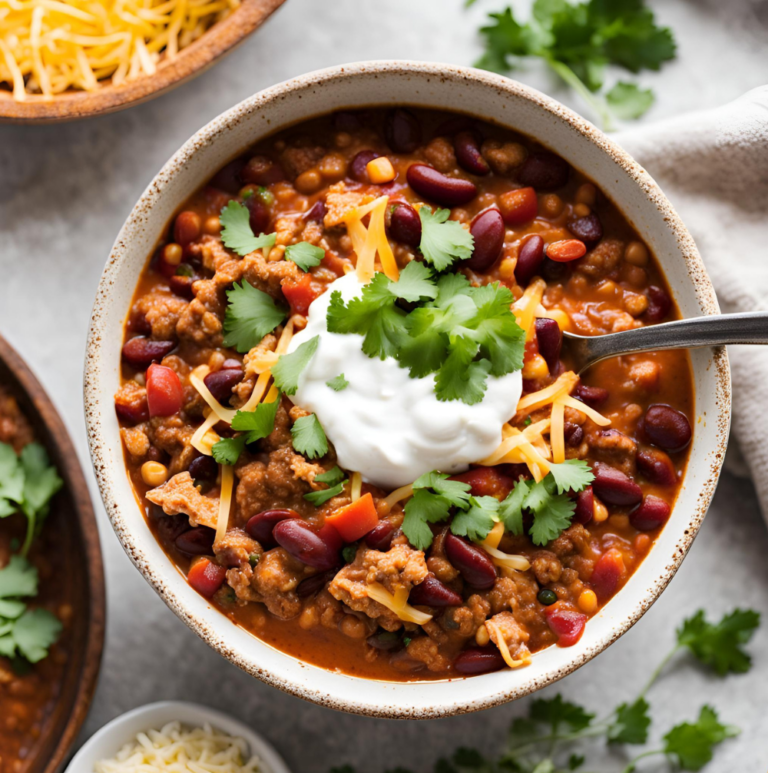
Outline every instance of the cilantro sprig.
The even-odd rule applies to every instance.
[[[438,209],[433,212],[430,207],[424,205],[419,210],[422,232],[419,248],[426,262],[433,266],[435,270],[442,271],[451,266],[454,262],[470,258],[473,250],[474,240],[471,234],[457,221],[449,220],[450,209]]]
[[[302,270],[306,272],[311,268],[319,265],[325,256],[325,251],[320,247],[311,244],[307,242],[301,242],[287,246],[285,252],[285,258],[293,262]]]
[[[248,352],[287,318],[288,312],[282,305],[278,305],[269,295],[243,280],[240,284],[235,283],[227,292],[228,304],[223,325],[225,335],[224,346],[234,348],[241,353]]]
[[[347,479],[343,471],[337,466],[332,467],[334,468],[314,477],[315,482],[324,483],[329,488],[314,491],[304,495],[305,499],[315,506],[318,507],[343,492]]]
[[[559,695],[529,701],[527,716],[515,718],[511,726],[507,742],[500,755],[490,759],[474,749],[460,748],[448,758],[439,759],[432,770],[437,773],[561,773],[580,770],[587,762],[585,755],[590,749],[584,742],[591,738],[604,739],[612,745],[615,754],[626,747],[648,744],[652,725],[651,706],[645,695],[662,675],[671,658],[686,649],[698,660],[721,677],[730,672],[741,673],[749,667],[750,662],[743,649],[759,623],[758,612],[736,609],[714,624],[708,623],[702,609],[686,620],[677,633],[677,643],[654,671],[650,680],[635,699],[624,702],[602,717]],[[635,773],[640,759],[661,758],[683,771],[699,771],[713,759],[716,747],[739,734],[739,729],[723,722],[713,707],[704,704],[693,720],[679,722],[660,737],[658,742],[629,758],[621,773]],[[718,647],[732,654],[725,669],[712,659],[710,649],[716,639]],[[357,773],[350,765],[333,768],[330,773]],[[388,773],[411,773],[403,767]],[[580,744],[579,753],[574,752],[574,744]],[[732,657],[737,651],[744,657]],[[616,690],[615,684],[605,694]]]
[[[475,497],[470,495],[470,485],[462,482],[450,480],[447,474],[431,472],[421,476],[413,484],[414,496],[406,503],[402,531],[416,549],[425,550],[431,544],[433,536],[429,525],[447,520],[453,514],[450,526],[452,533],[478,542],[483,541],[497,522],[503,522],[506,529],[518,536],[524,532],[524,510],[532,513],[531,540],[537,545],[544,545],[553,540],[570,525],[576,503],[566,492],[579,492],[593,480],[594,476],[586,462],[579,460],[568,460],[562,463],[550,465],[550,473],[540,482],[520,480],[502,502],[490,496]]]
[[[254,411],[237,411],[231,423],[232,429],[242,434],[232,438],[225,438],[218,441],[212,446],[212,454],[215,461],[220,464],[235,465],[246,445],[252,443],[268,436],[273,431],[277,412],[280,402],[280,392],[273,402],[258,404]]]
[[[328,453],[328,442],[324,431],[316,415],[311,414],[299,418],[295,421],[291,429],[294,449],[309,459],[313,459],[321,457]]]
[[[250,223],[250,212],[248,208],[239,202],[232,200],[220,211],[221,237],[224,245],[242,257],[258,249],[264,249],[274,246],[276,239],[276,234],[261,234],[257,237],[253,232]]]
[[[476,66],[503,74],[517,67],[521,58],[532,57],[540,58],[577,93],[598,115],[606,129],[612,128],[611,113],[623,119],[639,118],[654,102],[653,92],[626,81],[619,81],[607,93],[604,100],[597,94],[603,89],[607,65],[616,65],[636,74],[643,70],[659,70],[663,63],[674,58],[676,46],[673,34],[669,28],[657,25],[653,12],[645,7],[644,0],[585,0],[579,3],[568,0],[534,0],[531,18],[526,24],[519,21],[510,7],[489,15],[489,23],[480,30],[485,42],[485,51]]]

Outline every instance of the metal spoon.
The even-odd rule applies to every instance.
[[[768,312],[751,312],[737,314],[705,316],[643,327],[631,330],[596,336],[585,336],[564,332],[563,345],[568,351],[574,363],[574,370],[578,375],[601,360],[626,354],[640,352],[737,344],[768,344]]]

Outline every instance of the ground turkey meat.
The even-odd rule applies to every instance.
[[[428,162],[439,171],[443,173],[447,173],[452,171],[457,167],[457,162],[452,143],[444,137],[437,137],[430,142],[424,150],[424,154]]]
[[[347,191],[344,183],[337,183],[329,188],[325,203],[327,211],[323,221],[326,228],[332,228],[341,224],[344,218],[350,210],[368,203],[373,200],[372,196],[352,191]]]
[[[451,667],[451,661],[439,653],[439,645],[430,638],[425,636],[421,636],[413,639],[409,644],[407,648],[407,655],[411,658],[424,664],[428,670],[437,672],[448,671]]]
[[[596,429],[587,433],[587,442],[591,450],[593,458],[620,470],[629,476],[633,476],[636,470],[636,460],[637,444],[635,440],[616,429]]]
[[[258,556],[263,552],[260,544],[247,535],[243,530],[235,528],[228,531],[221,540],[217,541],[214,546],[214,552],[223,564],[229,567],[241,566],[248,563],[252,556]]]
[[[24,446],[32,442],[34,438],[30,425],[19,409],[16,399],[0,388],[0,441],[12,445],[18,454]]]
[[[594,279],[604,278],[616,270],[624,254],[624,245],[622,241],[615,239],[604,239],[583,258],[576,262],[576,269],[581,273]]]
[[[288,177],[292,179],[315,166],[325,154],[325,148],[315,143],[309,138],[303,138],[296,141],[295,145],[287,147],[280,155],[281,164]]]
[[[502,612],[493,616],[486,624],[491,640],[498,646],[501,638],[506,644],[512,657],[518,660],[527,660],[530,656],[530,652],[526,645],[529,639],[529,634],[518,622],[513,614],[509,612]]]
[[[201,525],[216,529],[219,506],[219,499],[215,499],[202,495],[194,485],[192,478],[188,472],[183,472],[175,475],[163,485],[148,492],[146,496],[149,501],[161,507],[167,515],[185,514],[189,517],[190,523],[193,527]]]
[[[264,553],[254,569],[251,584],[271,613],[282,619],[288,619],[298,615],[301,610],[301,602],[295,590],[298,586],[312,571],[309,567],[290,556],[283,548],[276,548]]]
[[[545,585],[557,582],[560,578],[563,570],[562,564],[556,556],[549,551],[543,550],[536,552],[531,561],[531,568],[536,578],[540,585]]]
[[[179,320],[188,305],[186,301],[173,294],[160,292],[152,292],[139,298],[133,306],[132,317],[137,318],[144,318],[151,329],[151,334],[153,338],[161,340],[174,340],[177,334],[176,329]]]

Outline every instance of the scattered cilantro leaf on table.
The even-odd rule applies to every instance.
[[[619,118],[625,120],[638,119],[650,108],[654,101],[653,92],[649,89],[643,89],[632,83],[618,82],[606,94],[606,100],[613,113]]]
[[[285,258],[295,263],[301,269],[306,272],[311,268],[319,265],[325,256],[325,251],[320,247],[313,245],[308,242],[299,242],[299,243],[286,246]]]
[[[450,209],[438,209],[433,212],[428,206],[424,205],[419,210],[422,232],[420,244],[420,250],[425,260],[438,271],[443,271],[452,265],[456,261],[471,258],[474,242],[472,235],[457,221],[449,220]]]
[[[647,741],[649,728],[651,724],[651,719],[649,713],[650,706],[644,698],[640,697],[632,704],[623,703],[616,708],[614,720],[608,729],[607,733],[608,741],[612,743],[633,744],[642,744]]]
[[[313,459],[324,456],[328,451],[328,445],[325,433],[315,413],[301,417],[295,421],[291,429],[294,449],[301,454],[309,459]]]
[[[225,335],[224,346],[234,348],[241,353],[248,352],[260,342],[262,338],[273,331],[287,316],[287,310],[278,304],[267,294],[243,280],[240,284],[235,283],[227,292],[228,304],[223,325]]]
[[[549,725],[553,733],[557,732],[562,725],[566,725],[572,730],[582,730],[590,725],[595,715],[586,711],[583,707],[565,700],[559,694],[549,699],[537,699],[532,702],[529,715],[534,722],[544,723]]]
[[[697,771],[704,767],[712,759],[714,747],[728,738],[735,737],[739,732],[738,728],[721,724],[715,710],[709,706],[703,706],[700,711],[697,721],[693,723],[681,723],[670,730],[664,737],[664,753],[673,757],[683,770]]]
[[[250,223],[250,210],[242,204],[232,200],[220,212],[221,235],[222,241],[226,247],[232,250],[240,256],[244,256],[253,252],[258,249],[268,248],[274,246],[276,239],[276,234],[262,234],[257,237],[253,232]]]
[[[280,391],[287,395],[294,395],[298,388],[298,380],[301,374],[313,357],[319,344],[319,334],[302,343],[294,352],[281,355],[271,371],[275,384]]]
[[[326,385],[333,390],[337,392],[343,391],[345,389],[349,386],[349,381],[345,377],[343,372],[334,378],[326,382]]]

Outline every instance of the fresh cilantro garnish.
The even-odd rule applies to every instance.
[[[459,510],[454,517],[451,524],[451,532],[459,536],[464,536],[474,541],[483,541],[498,520],[499,501],[490,495],[481,497],[471,497],[468,510]]]
[[[315,414],[301,417],[295,421],[291,429],[294,450],[310,459],[324,456],[328,451],[327,438],[321,425]]]
[[[603,87],[606,65],[616,65],[635,73],[644,69],[659,70],[663,63],[674,58],[676,45],[671,30],[657,25],[652,11],[644,6],[643,0],[587,0],[580,2],[565,0],[535,0],[531,20],[523,24],[516,19],[511,8],[489,15],[490,23],[479,30],[485,39],[485,52],[476,65],[485,69],[503,73],[515,68],[518,58],[531,56],[543,59],[600,117],[606,128],[610,128],[611,116],[608,106],[621,118],[636,118],[643,114],[653,102],[653,94],[628,83],[618,83],[607,95],[608,105],[596,95]]]
[[[224,343],[225,347],[234,347],[240,353],[247,352],[259,343],[263,337],[273,331],[287,316],[287,311],[279,305],[267,294],[243,280],[239,286],[236,282],[231,289],[227,291],[228,304],[223,325],[225,334]]]
[[[434,212],[426,205],[418,209],[422,228],[420,250],[425,260],[438,271],[443,271],[452,265],[455,261],[469,259],[472,254],[474,242],[472,235],[457,221],[449,220],[450,209],[438,209]]]
[[[623,703],[615,709],[615,718],[608,730],[608,741],[612,743],[641,744],[646,743],[648,736],[648,730],[651,724],[651,719],[649,713],[650,706],[643,696],[631,704]]]
[[[677,632],[678,646],[687,648],[703,663],[711,667],[722,677],[730,672],[737,673],[747,672],[751,665],[751,658],[743,649],[743,645],[747,643],[759,625],[760,617],[756,611],[736,609],[722,618],[717,624],[711,624],[706,620],[703,610],[699,610],[694,616],[685,620],[682,626]]]
[[[345,377],[342,372],[340,375],[326,382],[326,385],[333,390],[337,392],[343,391],[345,389],[349,386],[349,381]]]
[[[684,722],[676,726],[664,736],[665,743],[663,752],[674,758],[682,769],[690,771],[698,771],[712,759],[714,747],[725,740],[734,737],[740,733],[739,729],[731,726],[721,724],[717,714],[713,708],[705,705],[701,709],[697,721],[693,723]]]
[[[271,248],[276,242],[276,234],[263,234],[255,236],[250,224],[250,213],[248,208],[242,204],[232,200],[220,212],[221,235],[222,241],[226,247],[243,256],[251,253],[258,249]]]
[[[285,252],[285,258],[295,263],[301,269],[306,272],[311,268],[319,265],[325,256],[325,252],[321,247],[315,246],[307,242],[299,242],[299,243],[287,246]]]
[[[437,296],[438,290],[433,277],[433,273],[430,268],[423,263],[413,260],[401,271],[397,282],[391,282],[388,288],[392,295],[403,300],[414,303],[418,302],[423,299],[433,299]]]
[[[345,479],[345,473],[336,465],[331,469],[319,475],[316,475],[314,479],[317,482],[324,483],[329,486],[334,486],[336,485]]]
[[[21,554],[26,555],[33,540],[49,511],[50,500],[64,484],[55,467],[51,465],[45,448],[38,443],[34,442],[25,446],[18,456],[12,446],[0,442],[0,519],[21,511],[27,519],[26,533]]]
[[[550,699],[537,699],[532,702],[530,710],[530,719],[535,722],[549,725],[552,732],[556,733],[561,727],[565,726],[575,731],[582,730],[590,725],[595,715],[586,711],[583,707],[565,700],[559,694]]]
[[[254,411],[237,411],[231,423],[232,430],[245,433],[234,438],[227,438],[217,441],[212,448],[212,454],[216,462],[220,464],[235,465],[246,444],[253,443],[268,436],[273,430],[277,411],[280,401],[280,393],[273,402],[259,404]]]
[[[211,449],[212,455],[214,459],[218,464],[227,465],[232,465],[236,464],[246,444],[246,438],[244,434],[237,437],[221,439],[214,444]]]
[[[333,498],[343,493],[344,489],[344,484],[347,482],[346,479],[326,489],[311,492],[304,495],[304,498],[316,507],[318,507]]]
[[[301,344],[293,353],[281,355],[272,369],[272,375],[276,386],[286,395],[294,395],[298,388],[298,382],[300,375],[311,360],[319,344],[319,334]]]
[[[30,663],[36,663],[45,658],[51,645],[56,641],[62,629],[60,621],[45,609],[29,609],[26,602],[20,599],[36,597],[38,588],[38,572],[23,556],[13,555],[6,567],[0,570],[0,655],[12,659],[20,656]]]
[[[554,480],[557,493],[560,494],[570,491],[578,492],[590,484],[594,479],[594,475],[589,466],[585,461],[576,459],[571,459],[558,464],[550,464],[550,474]]]

